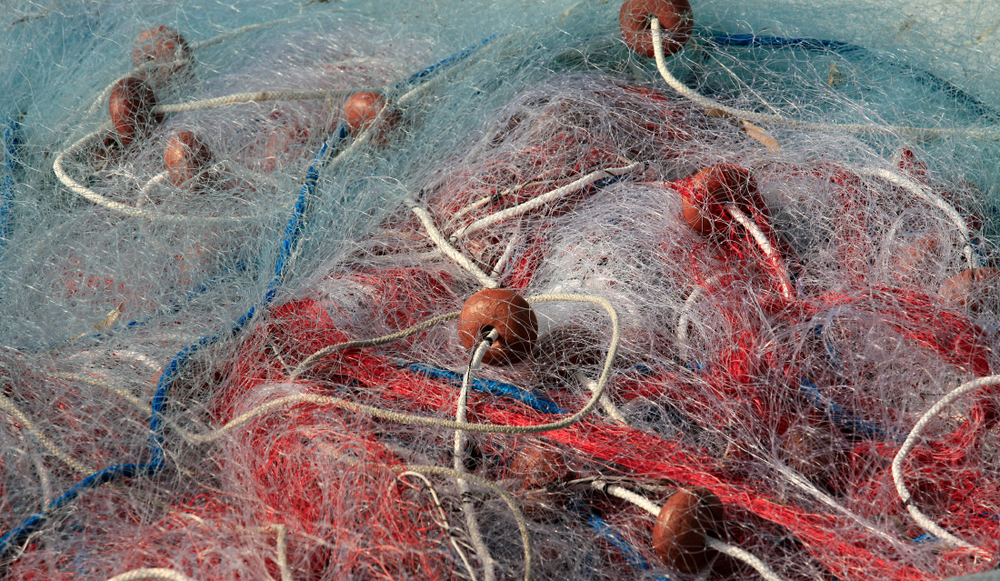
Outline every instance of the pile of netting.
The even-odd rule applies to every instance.
[[[931,15],[867,3],[848,13],[800,4],[631,0],[554,5],[321,2],[274,4],[6,3],[0,52],[0,117],[4,117],[0,219],[0,578],[57,580],[598,579],[933,580],[988,571],[1000,564],[1000,154],[997,8],[943,6]]]

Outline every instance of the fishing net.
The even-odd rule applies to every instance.
[[[993,571],[1000,555],[1000,269],[998,9],[979,3],[843,3],[702,1],[540,3],[422,2],[394,5],[345,0],[277,3],[7,2],[0,20],[0,115],[4,120],[0,244],[0,569],[5,579],[473,579],[936,579]]]

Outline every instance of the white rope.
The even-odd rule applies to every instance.
[[[613,485],[600,480],[595,480],[590,484],[594,489],[627,501],[645,510],[654,516],[658,516],[663,508],[645,497],[639,494],[617,485]]]
[[[453,529],[448,523],[446,514],[435,489],[429,479],[421,473],[413,471],[405,471],[397,475],[402,479],[408,476],[414,476],[423,481],[432,498],[440,517],[438,524],[448,533],[450,541],[452,545],[465,567],[472,581],[478,581],[474,570],[469,562],[465,552],[455,538]]]
[[[189,216],[177,214],[167,214],[143,209],[141,205],[135,206],[124,204],[110,200],[79,183],[68,174],[64,167],[65,159],[74,154],[90,140],[103,134],[111,125],[106,124],[94,132],[85,136],[57,156],[53,164],[53,170],[58,179],[70,190],[84,198],[107,209],[138,218],[143,218],[153,222],[180,223],[197,225],[208,224],[226,224],[260,220],[261,216],[250,215],[227,217],[211,217]],[[328,163],[333,167],[337,166],[342,157],[367,138],[370,133],[369,128],[346,149],[338,152]],[[153,185],[165,182],[167,172],[161,172],[146,183],[139,193],[144,195]],[[216,167],[222,166],[221,162]]]
[[[513,255],[521,238],[517,234],[511,235],[511,237],[503,253],[494,266],[491,272],[490,277],[495,280],[503,271],[507,263]]]
[[[374,119],[371,123],[367,124],[366,128],[352,140],[347,147],[339,151],[338,155],[331,159],[328,166],[330,172],[339,167],[343,160],[349,159],[349,154],[367,144],[383,131],[385,127],[386,114],[391,104],[386,100]]]
[[[156,186],[164,184],[169,176],[169,170],[164,170],[146,182],[140,190],[138,198],[136,202],[136,208],[141,208],[145,206],[146,201],[152,201],[149,197],[149,192]]]
[[[628,422],[623,415],[611,401],[605,393],[601,398],[600,402],[602,407],[609,416],[616,421],[624,425],[629,426]],[[575,377],[579,383],[593,393],[597,388],[597,383],[589,378],[581,372],[576,372]]]
[[[602,179],[614,176],[621,176],[646,166],[643,162],[635,162],[626,166],[595,171],[580,178],[570,183],[518,205],[480,219],[454,233],[450,239],[457,240],[494,224],[526,213],[549,202],[582,189]]]
[[[140,352],[126,349],[114,351],[111,354],[117,357],[126,357],[144,364],[153,371],[158,372],[162,371],[164,366],[159,362],[155,361],[148,356]]]
[[[678,339],[678,356],[682,362],[687,358],[688,351],[690,348],[688,341],[688,326],[690,322],[691,313],[695,305],[705,293],[707,288],[717,283],[719,279],[718,275],[713,275],[705,282],[705,286],[696,286],[687,297],[679,315],[676,331],[676,335]]]
[[[417,98],[431,89],[475,64],[482,64],[472,59],[463,59],[454,66],[449,66],[437,70],[432,78],[428,80],[423,80],[414,88],[400,96],[396,101],[399,106],[403,106],[407,103]]]
[[[96,98],[87,111],[87,116],[95,114],[106,102],[114,88],[118,83],[127,78],[138,75],[152,69],[164,67],[178,67],[190,63],[192,59],[186,58],[165,62],[151,61],[138,66],[124,75],[117,78],[113,82],[106,86]]]
[[[365,88],[363,89],[353,89],[298,91],[292,90],[246,92],[185,103],[158,105],[151,109],[152,114],[167,114],[223,107],[240,104],[247,104],[253,102],[280,101],[333,99],[343,99],[359,91],[378,92],[382,89],[375,88]]]
[[[454,212],[449,219],[447,224],[445,226],[446,231],[450,225],[458,220],[462,217],[471,212],[482,208],[490,204],[495,198],[493,195],[488,195],[476,200]],[[501,197],[499,194],[496,197]]]
[[[432,241],[444,254],[453,260],[478,279],[485,288],[498,288],[498,283],[480,269],[467,257],[452,246],[444,237],[434,224],[433,219],[427,211],[408,200],[407,203],[413,212],[420,220]]]
[[[215,37],[198,42],[190,43],[189,47],[191,51],[195,51],[212,46],[221,42],[250,31],[265,27],[272,26],[280,23],[292,21],[295,18],[284,18],[271,21],[249,25],[227,32],[219,34]]]
[[[767,581],[784,581],[775,573],[762,561],[758,557],[739,547],[724,542],[715,538],[705,535],[705,545],[719,552],[744,562],[752,567]]]
[[[449,219],[444,230],[449,230],[451,225],[472,211],[477,210],[489,204],[495,200],[501,200],[505,197],[523,190],[530,187],[553,184],[559,181],[554,179],[538,179],[538,180],[517,185],[507,188],[500,192],[483,197],[457,210]],[[543,176],[555,172],[548,170],[542,174]]]
[[[65,159],[74,153],[96,137],[102,135],[104,130],[100,129],[82,138],[57,156],[53,164],[54,173],[61,183],[78,195],[96,204],[113,211],[129,216],[146,219],[155,222],[195,224],[214,224],[242,222],[257,219],[253,216],[217,217],[209,217],[189,216],[174,214],[164,214],[117,202],[110,200],[79,183],[68,174],[64,168]]]
[[[442,475],[457,479],[464,479],[491,490],[503,499],[510,509],[514,517],[521,536],[524,554],[524,581],[530,581],[533,566],[532,545],[525,518],[515,499],[505,490],[492,481],[474,474],[462,474],[448,468],[430,465],[404,465],[391,468],[398,473],[413,472]]]
[[[457,481],[463,510],[470,538],[475,549],[483,562],[484,572],[485,581],[496,581],[494,561],[482,536],[478,523],[473,502],[469,494],[469,488],[466,481],[460,477]],[[456,405],[456,422],[463,423],[467,421],[467,402],[475,374],[479,369],[485,354],[499,336],[498,329],[492,329],[484,340],[480,342],[473,354],[467,370],[463,377],[462,385]],[[466,473],[464,462],[465,456],[464,450],[467,439],[467,433],[461,430],[456,430],[453,457],[453,466],[455,471],[461,474]]]
[[[171,581],[194,581],[193,579],[171,569],[159,568],[140,568],[112,577],[106,581],[136,581],[142,579],[161,579]]]
[[[334,352],[354,348],[374,347],[390,343],[417,333],[432,326],[458,318],[461,312],[456,311],[429,319],[395,333],[371,339],[345,342],[326,347],[314,353],[301,362],[289,375],[289,379],[293,380],[312,365],[316,361]]]
[[[966,222],[955,208],[942,197],[931,189],[922,186],[902,175],[883,168],[863,168],[855,171],[861,175],[879,178],[891,184],[905,189],[922,200],[931,204],[942,210],[948,218],[959,230],[964,241],[964,254],[971,270],[981,266],[971,244],[971,232]]]
[[[153,212],[110,200],[79,183],[66,172],[64,166],[65,159],[90,140],[102,134],[108,128],[106,123],[101,129],[83,137],[55,159],[53,168],[58,180],[72,191],[94,203],[124,214],[159,222],[177,222],[197,224],[231,223],[252,220],[254,216],[228,217],[196,217]],[[341,99],[359,91],[377,92],[381,89],[342,89],[332,90],[296,91],[292,90],[247,92],[187,103],[158,105],[151,109],[152,114],[165,114],[222,107],[253,102],[284,100],[328,100]],[[248,26],[197,45],[191,45],[192,49],[210,45],[237,34],[280,21]],[[123,78],[141,71],[158,66],[184,64],[188,59],[180,59],[171,63],[146,63],[135,69]],[[105,89],[91,108],[91,114],[109,95],[117,81]],[[145,185],[141,193],[145,193],[154,183],[162,183],[166,172],[156,176]]]
[[[883,241],[879,253],[878,266],[884,273],[890,270],[889,262],[892,252],[889,247],[891,242],[894,241],[900,228],[902,227],[907,216],[907,212],[902,212],[894,221],[883,237]]]
[[[690,314],[694,306],[705,292],[703,287],[698,286],[694,288],[685,301],[679,317],[676,331],[676,335],[678,339],[678,352],[679,358],[683,361],[687,356],[687,352],[689,348],[688,341],[688,327],[690,319]]]
[[[148,70],[163,67],[178,67],[191,62],[191,58],[183,58],[168,62],[161,62],[151,61],[138,66],[108,85],[98,96],[88,111],[88,115],[95,113],[108,97],[116,84],[127,77],[137,75]],[[268,22],[245,26],[235,30],[218,35],[210,39],[187,45],[192,52],[200,49],[209,47],[236,36],[253,30],[291,20],[289,17]]]
[[[240,526],[214,525],[207,522],[197,515],[183,512],[178,512],[175,516],[190,520],[203,527],[210,527],[216,530],[261,533],[275,533],[276,560],[281,577],[281,581],[292,581],[291,569],[288,562],[287,553],[287,542],[288,530],[285,524],[275,523],[250,529]],[[138,569],[119,576],[112,579],[118,579],[127,575],[139,575],[139,577],[131,577],[126,579],[158,578],[175,579],[173,576],[163,577],[157,575],[172,575],[173,571],[165,569]],[[157,571],[150,575],[149,571]]]
[[[273,524],[259,528],[261,532],[272,531],[276,533],[276,544],[277,562],[281,577],[281,581],[292,581],[291,569],[288,563],[287,554],[287,527],[282,524]]]
[[[917,509],[909,492],[904,484],[902,465],[906,457],[916,444],[920,433],[934,417],[955,400],[974,390],[986,386],[1000,383],[1000,375],[992,375],[970,381],[960,386],[942,398],[921,417],[911,430],[900,449],[894,458],[891,467],[893,480],[900,498],[915,522],[925,530],[947,543],[957,546],[973,549],[989,554],[985,549],[978,547],[960,539],[949,533]]]
[[[152,413],[152,408],[135,396],[127,389],[116,387],[104,381],[92,377],[68,373],[57,372],[52,374],[52,376],[60,379],[75,381],[102,388],[117,395],[136,407],[139,411],[148,416]],[[162,371],[162,365],[157,369]],[[95,471],[89,471],[87,474],[93,473]]]
[[[738,547],[723,542],[706,534],[704,540],[705,546],[745,562],[759,572],[766,581],[784,581],[776,574],[762,561],[752,554]],[[641,495],[616,485],[612,485],[596,479],[591,485],[596,489],[629,502],[645,510],[651,514],[658,517],[663,508]]]
[[[576,192],[604,178],[623,175],[646,165],[641,162],[635,162],[627,166],[596,171],[586,175],[570,183],[518,205],[480,219],[457,231],[447,240],[434,223],[430,214],[411,199],[404,200],[406,204],[420,220],[434,244],[450,258],[476,277],[485,288],[497,288],[499,285],[495,279],[504,264],[513,253],[515,241],[511,240],[507,248],[493,270],[494,276],[487,275],[467,257],[451,245],[451,243],[496,223],[521,215],[566,195]],[[489,201],[488,197],[471,204],[476,207]]]
[[[870,522],[846,508],[818,488],[802,475],[779,462],[775,462],[774,466],[789,482],[803,490],[818,500],[849,518],[870,531],[883,540],[894,545],[898,548],[908,548],[895,537],[878,528]]]
[[[41,505],[44,507],[49,506],[54,498],[48,469],[46,468],[41,454],[36,451],[30,454],[33,463],[39,478],[39,483],[42,490],[42,501]],[[27,443],[22,433],[20,441]]]
[[[779,253],[771,244],[767,237],[756,223],[734,205],[728,205],[726,209],[730,216],[748,231],[749,231],[766,256],[774,265],[778,275],[782,296],[787,300],[792,300],[795,295],[787,268]]]
[[[38,443],[60,460],[77,472],[83,475],[89,475],[97,471],[84,463],[76,460],[63,451],[44,435],[34,424],[14,403],[14,402],[0,393],[0,407],[21,424],[21,426],[31,434]]]
[[[896,126],[886,126],[870,124],[840,124],[805,122],[791,119],[778,115],[750,112],[727,106],[690,89],[673,76],[667,69],[662,44],[661,28],[657,18],[653,17],[651,21],[653,48],[658,71],[665,82],[682,96],[716,115],[725,115],[753,123],[768,124],[809,131],[841,131],[862,134],[911,134],[927,137],[937,137],[954,135],[995,139],[1000,138],[1000,132],[996,129],[979,129],[959,128],[955,129]]]
[[[218,430],[202,435],[181,434],[189,443],[206,443],[216,440],[245,423],[274,409],[300,403],[311,403],[317,405],[331,405],[354,412],[406,424],[436,427],[482,433],[523,434],[540,433],[562,429],[579,421],[590,413],[598,404],[610,379],[612,366],[620,343],[620,325],[618,315],[611,303],[604,298],[570,294],[554,294],[527,298],[528,303],[553,302],[557,301],[586,302],[603,307],[608,314],[612,324],[612,336],[598,385],[590,400],[577,412],[558,421],[542,424],[524,426],[468,423],[423,416],[399,413],[330,396],[307,394],[282,397],[254,408],[234,419]],[[387,337],[401,338],[440,322],[457,318],[458,313],[449,313],[424,322],[401,332],[378,339],[343,343],[322,349],[308,358],[293,372],[292,377],[302,372],[307,363],[316,360],[323,355],[347,348],[388,343]]]

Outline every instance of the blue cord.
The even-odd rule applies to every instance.
[[[848,430],[867,439],[887,439],[888,433],[876,423],[858,418],[841,405],[835,403],[814,384],[804,378],[800,378],[801,388],[802,393],[819,409],[828,413],[831,419],[839,428]],[[834,365],[839,367],[840,356],[835,347],[826,341],[824,324],[820,324],[814,330],[821,340],[828,358],[832,361]]]
[[[10,237],[10,215],[12,211],[14,198],[14,191],[16,184],[14,176],[19,165],[18,156],[20,144],[19,135],[20,124],[12,118],[6,118],[3,123],[3,145],[4,159],[2,183],[0,183],[0,252]]]
[[[606,541],[624,556],[629,565],[636,569],[648,572],[651,568],[649,564],[639,551],[634,547],[623,537],[609,525],[598,514],[592,514],[587,519],[588,525],[596,532],[598,537]],[[670,581],[670,579],[662,575],[655,575],[649,578],[659,581]]]
[[[166,405],[170,388],[177,374],[190,357],[203,347],[213,344],[225,335],[233,338],[251,320],[258,310],[271,302],[282,284],[293,254],[300,242],[308,203],[314,193],[327,152],[350,134],[345,123],[341,123],[335,133],[328,138],[314,157],[307,171],[305,180],[288,223],[273,277],[262,299],[235,322],[228,332],[204,337],[196,343],[180,351],[166,367],[160,378],[151,406],[150,427],[150,461],[145,463],[130,463],[109,467],[89,476],[72,487],[55,500],[44,510],[30,517],[0,538],[0,557],[27,540],[29,536],[47,521],[52,512],[72,501],[84,490],[122,479],[142,475],[151,476],[159,472],[165,465],[163,445],[163,426],[162,413]],[[479,44],[428,67],[411,76],[410,81],[423,79],[441,67],[457,62],[494,37],[490,37]],[[5,129],[5,146],[7,143],[7,133]],[[5,196],[3,208],[7,209]]]
[[[227,334],[231,337],[237,335],[256,313],[258,309],[264,307],[272,301],[284,279],[293,254],[301,240],[304,219],[309,201],[314,195],[319,176],[319,170],[324,165],[327,152],[348,136],[347,124],[341,123],[335,133],[330,136],[315,155],[307,171],[305,180],[288,223],[273,277],[268,285],[267,290],[261,300],[236,321]],[[166,404],[169,390],[178,371],[183,365],[198,349],[215,343],[223,334],[203,338],[199,342],[180,351],[167,366],[162,374],[151,406],[152,412],[150,421],[152,458],[150,464],[155,465],[155,471],[161,470],[163,461],[161,413]]]
[[[805,378],[800,378],[801,391],[816,407],[829,414],[830,418],[838,427],[850,430],[854,433],[869,439],[883,439],[887,438],[887,432],[876,423],[861,419],[855,416],[844,407],[834,402],[828,397],[816,386]]]
[[[413,74],[404,83],[400,83],[397,88],[407,83],[413,83],[427,77],[439,69],[458,62],[473,52],[478,48],[485,45],[493,39],[495,35],[483,40],[479,43],[448,57]],[[283,256],[290,236],[298,236],[301,229],[301,224],[291,220],[286,229],[286,237],[282,243]],[[203,283],[200,283],[187,293],[187,299],[203,292],[222,275],[218,275]],[[5,205],[0,211],[0,247],[2,245],[4,218]],[[128,328],[144,325],[145,321],[129,321],[123,327]],[[112,336],[110,332],[93,334],[89,338],[96,339]],[[347,137],[348,129],[341,126],[339,140]],[[295,211],[305,211],[299,206],[305,202],[301,197],[296,205]],[[246,264],[240,263],[231,270],[240,271],[246,268]],[[176,304],[167,312],[176,313],[182,305]],[[317,178],[318,174],[314,176],[307,172],[306,181]],[[276,287],[272,280],[273,286],[269,286],[267,292],[271,293]],[[265,294],[265,302],[270,300]],[[279,258],[279,270],[282,263]],[[314,171],[311,166],[309,172]]]
[[[857,51],[868,52],[862,47],[839,41],[799,38],[786,38],[770,36],[760,36],[752,34],[724,34],[712,37],[710,42],[722,46],[759,47],[774,48],[803,48],[807,50],[830,51],[842,53]]]
[[[327,152],[348,135],[346,125],[341,123],[338,129],[323,145],[313,158],[286,229],[274,275],[262,299],[237,320],[228,332],[204,337],[196,343],[180,351],[166,367],[160,378],[151,406],[150,427],[150,461],[145,463],[130,463],[109,467],[92,474],[72,487],[50,503],[46,509],[30,517],[0,538],[0,557],[22,543],[35,531],[46,522],[52,513],[77,498],[82,491],[122,479],[143,475],[152,476],[162,470],[165,464],[163,445],[163,423],[162,414],[167,402],[169,390],[177,374],[189,358],[201,348],[212,344],[227,335],[232,337],[238,334],[258,310],[272,301],[283,281],[294,251],[301,240],[304,217],[310,198],[314,195],[319,176],[319,170],[325,162]]]
[[[830,51],[842,54],[855,52],[870,54],[868,50],[859,46],[837,41],[800,38],[786,38],[770,36],[760,36],[753,34],[723,34],[711,38],[711,42],[719,46],[758,47],[769,48],[800,48],[813,51]],[[943,93],[955,101],[967,107],[978,115],[994,122],[1000,120],[1000,114],[984,103],[950,83],[930,73],[904,65],[890,62],[889,64],[910,74],[919,82]]]
[[[494,395],[513,399],[543,413],[550,414],[563,414],[568,413],[551,400],[533,394],[515,385],[509,384],[494,380],[475,378],[471,388]],[[417,363],[406,366],[412,371],[432,379],[443,380],[460,387],[464,374]]]
[[[440,68],[445,67],[458,62],[463,59],[482,46],[484,46],[494,39],[497,35],[493,35],[484,39],[478,43],[467,48],[419,71],[409,77],[406,83],[412,83],[423,79],[431,74]]]
[[[876,423],[859,418],[845,408],[831,399],[817,386],[805,378],[800,378],[800,391],[816,408],[828,414],[831,420],[839,428],[849,430],[853,433],[867,439],[882,440],[888,438],[888,432]],[[694,371],[699,374],[704,371],[705,367],[690,361],[688,365]]]

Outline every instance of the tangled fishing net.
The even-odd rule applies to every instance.
[[[999,10],[981,3],[838,3],[657,0],[537,4],[320,2],[232,3],[14,2],[4,4],[0,73],[3,134],[0,256],[0,575],[11,580],[629,579],[912,580],[988,573],[1000,564],[1000,169]]]

